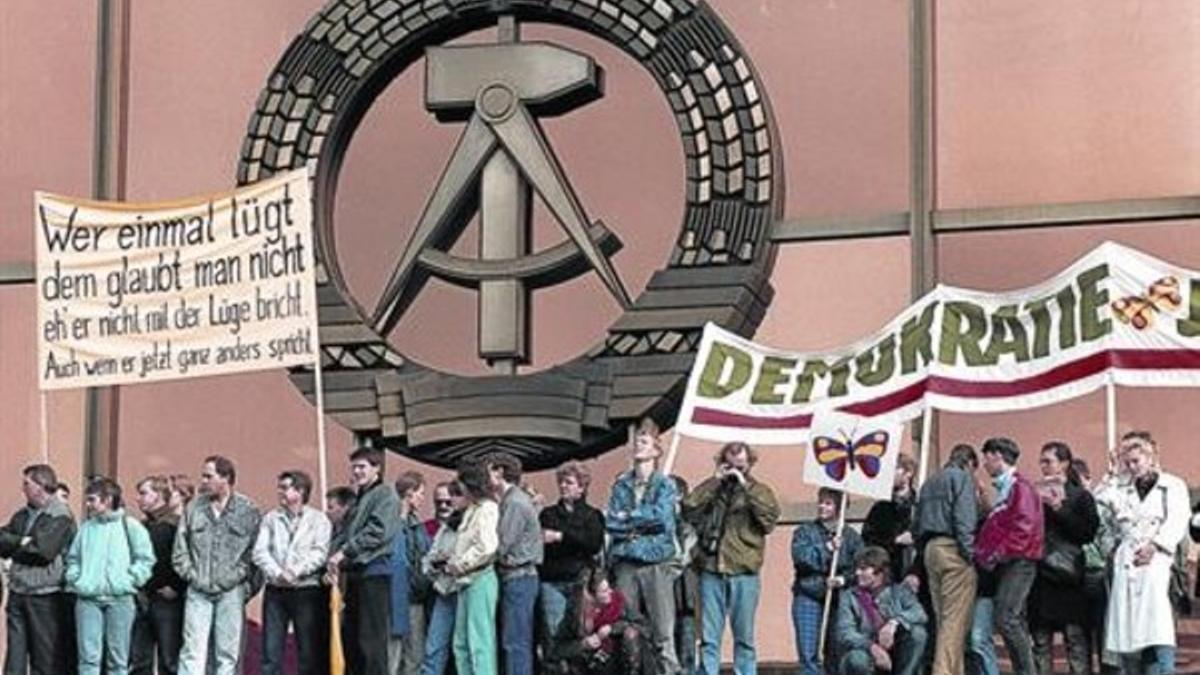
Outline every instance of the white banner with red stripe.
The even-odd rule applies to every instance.
[[[1181,268],[1131,248],[1110,242],[1103,244],[1048,281],[1019,291],[993,293],[940,285],[871,336],[838,351],[804,354],[760,345],[710,324],[705,329],[676,429],[681,434],[718,441],[739,440],[758,443],[793,444],[807,441],[814,410],[821,406],[898,423],[917,417],[926,406],[956,412],[992,412],[1037,407],[1088,394],[1111,380],[1123,386],[1200,386],[1200,272]]]

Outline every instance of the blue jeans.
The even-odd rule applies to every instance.
[[[536,575],[525,575],[501,581],[500,618],[502,634],[502,643],[501,648],[504,659],[504,671],[506,675],[533,675],[533,632],[534,612],[538,589],[538,579]]]
[[[1121,675],[1172,675],[1175,671],[1175,646],[1159,645],[1145,648],[1139,652],[1128,654],[1121,654]]]
[[[680,675],[693,675],[697,672],[696,643],[696,617],[690,614],[677,616],[675,628],[675,644],[681,670]]]
[[[538,602],[540,607],[542,631],[542,640],[548,654],[550,646],[558,640],[562,622],[566,615],[567,609],[580,589],[580,584],[575,582],[541,582]]]
[[[757,672],[756,663],[754,620],[760,593],[760,577],[756,574],[724,575],[702,570],[700,577],[701,642],[700,672],[706,675],[717,675],[720,669],[721,644],[726,616],[731,624],[734,642],[733,649],[735,675],[753,675]]]
[[[442,595],[436,593],[427,627],[423,658],[420,669],[420,675],[443,675],[451,654],[458,594]]]
[[[183,647],[180,654],[179,675],[205,675],[210,672],[220,675],[237,675],[240,658],[243,632],[245,621],[245,604],[243,587],[239,586],[223,593],[209,594],[189,588],[185,602]],[[215,667],[214,672],[208,669],[210,638]]]
[[[974,608],[972,622],[969,634],[966,664],[968,675],[1000,675],[998,659],[993,640],[994,624],[993,616],[994,610],[994,601],[992,597],[977,597]]]
[[[823,675],[822,658],[818,653],[819,639],[823,609],[822,601],[816,600],[802,594],[798,593],[794,595],[792,607],[792,616],[801,675]]]
[[[76,598],[75,610],[79,666],[78,675],[100,675],[102,657],[107,675],[127,675],[132,628],[136,612],[133,596],[123,596],[104,601],[88,598]]]

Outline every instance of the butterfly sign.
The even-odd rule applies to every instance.
[[[804,482],[879,499],[891,499],[896,461],[901,443],[902,425],[894,422],[882,423],[873,419],[835,411],[816,412],[812,423],[810,441],[805,457],[803,478]]]
[[[1152,283],[1145,294],[1138,296],[1126,296],[1112,301],[1111,306],[1117,319],[1124,323],[1132,326],[1139,331],[1153,327],[1155,315],[1160,312],[1167,313],[1178,309],[1182,303],[1179,280],[1173,276],[1166,276]]]

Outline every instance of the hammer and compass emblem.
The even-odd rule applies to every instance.
[[[443,468],[499,448],[515,453],[530,470],[597,455],[625,442],[628,424],[648,415],[664,426],[673,420],[706,322],[749,336],[760,323],[773,295],[769,280],[776,256],[771,227],[784,213],[782,159],[764,87],[734,35],[705,0],[327,0],[279,59],[258,99],[242,148],[237,180],[245,185],[282,170],[307,166],[312,176],[317,249],[319,318],[326,412],[361,439]],[[683,199],[684,213],[665,261],[632,299],[611,260],[624,244],[602,222],[589,218],[538,121],[578,109],[603,95],[603,72],[594,59],[567,46],[520,39],[518,23],[564,27],[599,38],[637,63],[656,86],[675,122],[684,168],[682,189],[636,195],[640,199]],[[374,308],[365,308],[350,291],[337,249],[336,189],[341,166],[359,123],[393,77],[421,61],[425,69],[424,106],[441,121],[462,124],[460,136]],[[431,277],[478,292],[478,355],[493,372],[475,377],[441,371],[408,356],[388,338]],[[622,312],[589,347],[567,360],[533,372],[518,370],[531,359],[530,301],[533,291],[593,273]],[[565,236],[556,244],[533,251],[532,206],[536,195]],[[317,385],[313,369],[295,368],[289,377],[311,402]],[[477,222],[478,255],[470,258],[453,249],[472,222]],[[452,44],[459,37],[496,26],[499,39],[491,43]],[[613,142],[637,143],[640,127],[615,132]]]
[[[630,298],[608,256],[620,248],[620,240],[599,221],[590,222],[535,116],[564,113],[603,95],[603,72],[591,57],[549,43],[519,41],[519,26],[511,15],[499,19],[500,44],[429,47],[426,51],[425,106],[442,121],[467,121],[456,146],[383,293],[372,320],[380,334],[388,334],[431,275],[463,287],[479,289],[479,355],[500,372],[513,374],[518,366],[530,362],[529,293],[536,288],[562,282],[591,270],[595,272],[623,310],[630,308]],[[538,194],[570,241],[536,253],[531,253],[531,189]],[[478,212],[479,216],[479,259],[460,258],[447,252]]]

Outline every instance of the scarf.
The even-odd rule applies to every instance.
[[[871,591],[860,586],[856,586],[853,591],[856,599],[866,618],[871,629],[871,634],[876,635],[885,622],[878,606],[875,595]]]

